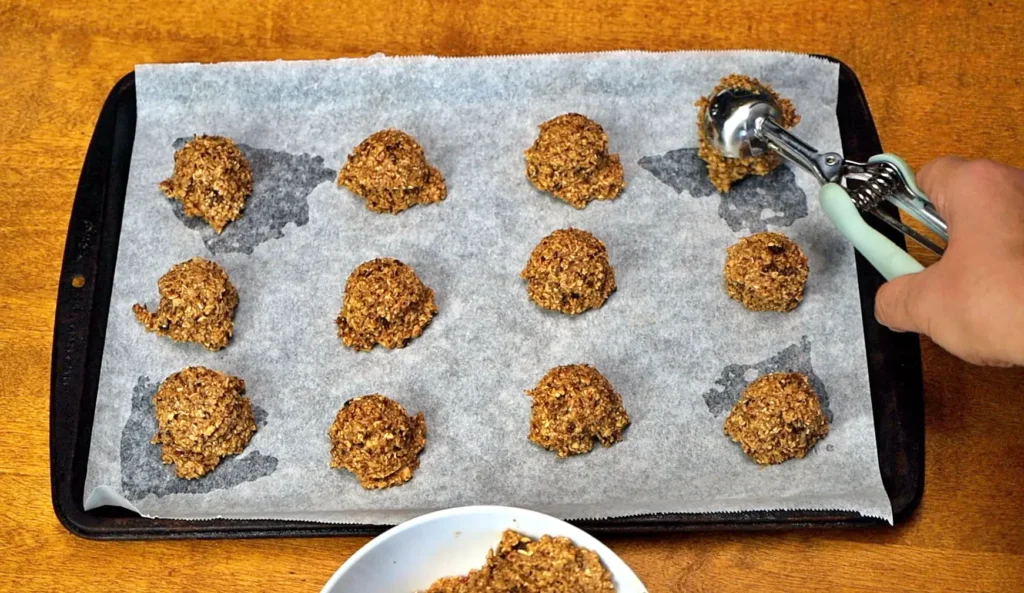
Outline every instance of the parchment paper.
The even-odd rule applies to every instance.
[[[838,66],[819,59],[779,53],[616,53],[455,59],[378,57],[307,62],[152,65],[137,67],[138,120],[104,352],[85,493],[87,509],[114,503],[150,516],[195,519],[219,517],[301,519],[331,522],[392,523],[447,506],[488,503],[528,507],[567,518],[764,509],[844,509],[892,521],[878,468],[853,252],[820,212],[811,176],[788,168],[741,184],[724,199],[712,189],[696,156],[695,100],[733,71],[759,77],[793,100],[803,119],[795,131],[822,150],[841,150],[835,114]],[[203,365],[244,378],[261,426],[244,453],[197,481],[178,480],[159,460],[151,398],[160,380],[188,365]],[[831,433],[804,459],[759,469],[723,433],[723,419],[747,382],[772,369],[809,372],[833,419]],[[527,441],[530,401],[525,394],[552,366],[581,362],[594,364],[620,392],[633,422],[621,443],[567,460]],[[427,416],[428,441],[413,481],[384,491],[364,491],[350,473],[329,469],[328,427],[345,399],[378,391]],[[440,312],[424,334],[403,350],[357,353],[341,346],[335,326],[345,280],[355,265],[381,255],[408,262],[435,292]],[[625,167],[627,187],[619,199],[578,210],[535,190],[526,180],[523,152],[535,139],[539,123],[565,112],[581,112],[602,124]],[[132,319],[132,303],[157,304],[156,282],[172,265],[197,255],[222,263],[241,294],[232,344],[218,353],[148,334]],[[387,126],[415,135],[448,182],[448,200],[392,216],[369,212],[362,201],[333,183],[338,169],[357,142]],[[172,172],[175,146],[200,133],[226,135],[239,142],[253,163],[256,188],[242,219],[217,236],[203,223],[189,219],[156,186]],[[529,302],[518,274],[536,243],[553,230],[571,225],[591,231],[607,244],[619,287],[603,307],[576,317],[546,312]],[[805,301],[790,314],[751,313],[725,295],[721,271],[726,247],[744,235],[767,229],[783,231],[803,246],[812,267]]]

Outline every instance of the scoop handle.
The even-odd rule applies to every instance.
[[[901,276],[921,272],[925,268],[905,251],[866,223],[843,187],[834,183],[824,184],[819,193],[820,202],[825,213],[838,229],[871,264],[888,280]]]

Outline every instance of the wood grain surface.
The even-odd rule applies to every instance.
[[[1024,6],[1020,1],[868,2],[752,2],[624,0],[333,2],[319,5],[303,0],[219,0],[215,2],[0,2],[0,589],[16,591],[313,591],[367,539],[361,538],[244,541],[90,542],[71,535],[58,523],[50,503],[47,431],[51,340],[56,292],[66,228],[81,166],[100,106],[114,82],[138,63],[364,56],[370,53],[467,55],[632,49],[646,50],[760,48],[832,54],[848,63],[863,81],[885,148],[905,156],[916,167],[941,154],[980,155],[1023,166]],[[972,368],[923,341],[927,413],[927,489],[919,510],[907,524],[885,529],[614,538],[608,541],[653,591],[1021,591],[1024,587],[1024,371]]]

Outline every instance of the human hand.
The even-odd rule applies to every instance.
[[[942,259],[922,272],[896,278],[882,286],[876,295],[875,314],[879,322],[895,330],[916,332],[926,335],[949,352],[969,362],[997,366],[1024,365],[1024,170],[986,160],[970,161],[954,157],[943,157],[926,164],[917,176],[917,183],[947,222],[949,230],[949,243]]]

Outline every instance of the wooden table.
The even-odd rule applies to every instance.
[[[947,152],[1023,164],[1024,9],[1020,2],[945,0],[942,4],[850,1],[782,3],[653,0],[445,2],[334,2],[319,6],[304,0],[218,0],[205,8],[182,2],[0,2],[0,450],[0,585],[1,589],[97,591],[317,590],[365,538],[243,541],[91,542],[69,535],[55,518],[50,503],[47,433],[51,338],[58,278],[67,223],[82,161],[102,102],[113,83],[137,63],[358,56],[370,53],[472,55],[621,49],[768,48],[831,54],[847,62],[861,77],[886,149],[907,156],[914,167]],[[613,539],[609,542],[653,591],[887,591],[1020,590],[1024,585],[1024,514],[1024,440],[1024,370],[982,369],[963,364],[925,340],[923,350],[927,404],[927,485],[923,502],[911,521],[893,529],[747,534],[717,534]],[[784,5],[773,14],[756,6]]]

